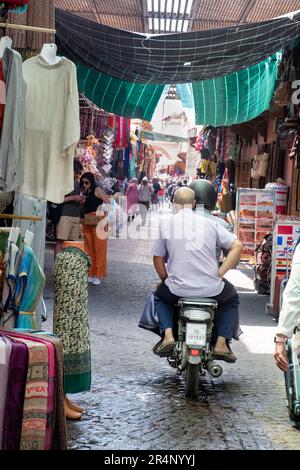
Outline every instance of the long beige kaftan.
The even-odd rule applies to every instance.
[[[80,138],[79,103],[77,83],[76,68],[73,62],[63,57],[57,64],[50,65],[44,61],[42,57],[39,55],[28,60],[23,63],[23,71],[24,79],[27,85],[26,106],[25,156],[24,182],[20,189],[21,193],[57,203],[63,202],[65,195],[72,191],[74,187],[73,166],[74,151]]]

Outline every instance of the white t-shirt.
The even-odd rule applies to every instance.
[[[177,214],[166,217],[160,221],[159,234],[159,239],[154,241],[152,251],[154,256],[164,257],[168,255],[167,267],[168,277],[165,282],[173,294],[182,297],[190,296],[211,297],[220,294],[225,284],[218,274],[218,264],[216,258],[216,247],[229,250],[237,237],[212,218],[203,217],[190,209],[182,209]]]
[[[292,267],[290,277],[283,294],[283,302],[281,311],[279,317],[278,327],[275,334],[282,334],[290,338],[292,337],[294,329],[300,322],[300,251],[300,245],[298,245],[295,251],[292,262]]]

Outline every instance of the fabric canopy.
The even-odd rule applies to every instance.
[[[300,12],[293,15],[251,24],[245,24],[227,28],[171,34],[149,36],[116,29],[90,21],[62,10],[56,8],[56,40],[60,53],[75,62],[120,80],[124,80],[136,83],[158,84],[179,83],[187,83],[199,80],[205,80],[230,74],[258,63],[284,47],[290,44],[300,36]]]
[[[274,91],[278,70],[278,63],[281,57],[280,52],[273,55],[266,60],[258,64],[230,75],[206,81],[194,82],[193,87],[196,121],[196,125],[228,126],[248,121],[256,117],[269,108]]]
[[[153,114],[163,92],[165,87],[164,85],[154,85],[136,84],[115,79],[99,72],[79,64],[77,67],[77,75],[79,91],[100,108],[120,116],[124,117],[140,119],[151,121]]]
[[[182,103],[183,107],[185,107],[191,109],[194,107],[194,103],[193,92],[192,84],[188,83],[186,84],[178,84],[176,85],[177,91]]]

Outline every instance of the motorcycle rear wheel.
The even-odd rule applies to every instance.
[[[198,396],[199,378],[199,372],[200,374],[199,365],[197,364],[192,364],[188,363],[187,365],[186,376],[186,391],[185,393],[186,397],[191,397],[195,398]]]
[[[289,365],[288,372],[284,373],[286,393],[287,402],[289,418],[295,428],[300,429],[300,416],[297,416],[294,412],[295,395],[295,391],[294,376],[293,369],[292,348],[290,340],[288,343],[287,349],[288,367]]]

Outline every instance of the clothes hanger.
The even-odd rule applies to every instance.
[[[5,50],[7,48],[12,48],[12,39],[8,36],[3,36],[0,41],[0,58],[2,58]]]

